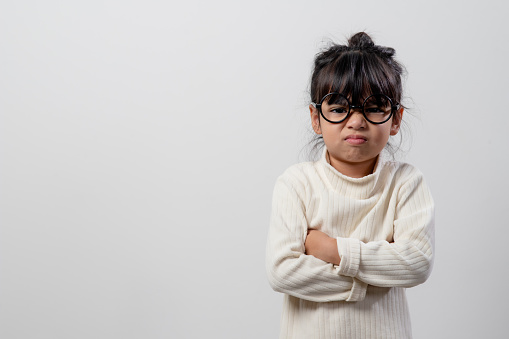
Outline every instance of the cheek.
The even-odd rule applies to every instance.
[[[388,128],[385,128],[382,130],[380,132],[377,136],[377,143],[381,144],[382,147],[386,147],[385,146],[389,140],[390,136],[390,132],[391,130],[389,125]]]
[[[341,126],[338,124],[324,124],[322,121],[321,127],[322,135],[324,139],[324,141],[328,141],[329,140],[334,143],[334,140],[339,140],[340,138],[341,130]]]

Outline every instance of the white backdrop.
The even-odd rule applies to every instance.
[[[505,107],[509,79],[506,8],[502,1],[261,1],[253,2],[227,1],[50,1],[2,1],[0,13],[0,338],[31,338],[277,338],[282,296],[271,290],[265,278],[264,259],[272,191],[275,180],[289,165],[306,159],[303,149],[309,137],[307,87],[314,55],[331,39],[340,42],[359,30],[366,30],[378,44],[392,46],[408,71],[406,86],[411,115],[405,141],[412,135],[412,148],[400,157],[423,170],[437,203],[436,268],[427,283],[408,291],[415,338],[504,338],[509,328],[506,316],[508,273],[505,246],[509,235],[507,214],[509,119]]]

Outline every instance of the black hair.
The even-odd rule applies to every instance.
[[[390,47],[375,45],[369,35],[364,32],[359,32],[350,37],[347,45],[332,44],[325,50],[317,54],[314,61],[314,67],[311,78],[310,91],[311,102],[319,103],[324,96],[331,92],[338,92],[347,96],[354,105],[360,105],[366,97],[372,94],[385,94],[402,107],[401,100],[403,95],[402,84],[402,77],[404,70],[401,64],[394,59],[395,50]],[[311,142],[313,149],[316,151],[323,146],[322,136],[317,135]],[[389,152],[394,153],[396,147],[388,145]],[[402,120],[398,110],[395,118]]]

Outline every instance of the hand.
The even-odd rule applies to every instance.
[[[307,236],[305,242],[305,253],[327,262],[335,265],[339,265],[340,259],[337,247],[337,240],[320,231],[316,230],[308,230]]]

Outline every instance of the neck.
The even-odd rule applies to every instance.
[[[329,156],[327,152],[327,158],[331,166],[335,168],[339,172],[349,177],[356,178],[361,178],[370,174],[374,172],[378,157],[369,160],[364,162],[358,162],[352,163],[348,162],[340,161]]]

